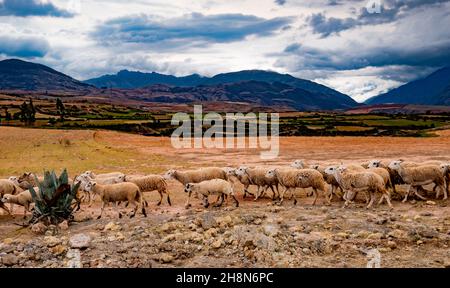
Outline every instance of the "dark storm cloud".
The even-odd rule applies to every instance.
[[[163,43],[169,43],[173,46],[186,46],[199,44],[204,45],[212,43],[224,43],[242,40],[251,35],[262,36],[268,36],[290,24],[293,19],[286,17],[281,17],[270,19],[266,19],[250,15],[232,14],[205,15],[198,13],[192,13],[179,18],[165,19],[158,19],[149,15],[136,15],[113,19],[106,22],[99,26],[92,35],[96,40],[107,44],[128,43],[157,45]]]
[[[65,17],[71,17],[74,15],[69,12],[58,8],[51,3],[43,3],[38,0],[3,0],[0,4],[0,16],[16,16],[20,17],[35,16],[42,16]]]
[[[423,7],[428,7],[445,3],[450,1],[450,0],[385,0],[381,2],[380,13],[372,13],[364,6],[370,2],[364,1],[352,1],[357,2],[360,6],[359,15],[355,18],[350,17],[344,18],[336,18],[332,17],[328,18],[322,13],[318,13],[311,15],[308,19],[308,23],[311,27],[314,33],[319,34],[323,37],[359,26],[370,25],[374,25],[394,22],[408,14],[411,10]],[[330,0],[328,4],[330,6],[342,4],[342,3],[334,0]]]
[[[285,0],[275,0],[275,2],[276,4],[281,6],[285,4],[287,1]]]
[[[32,37],[21,37],[17,38],[8,36],[0,36],[0,53],[9,57],[22,57],[26,58],[35,57],[42,57],[46,55],[50,48],[48,42],[44,39]]]

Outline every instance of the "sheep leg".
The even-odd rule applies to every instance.
[[[260,196],[262,193],[262,191],[260,195],[260,192],[261,186],[258,186],[257,191],[255,195],[255,197],[254,201],[257,201]]]
[[[376,197],[375,197],[374,193],[370,193],[370,201],[367,207],[366,208],[366,209],[370,209],[372,207]]]
[[[276,200],[277,199],[281,196],[280,195],[279,185],[277,185],[279,184],[275,185],[276,194],[274,199]]]
[[[10,203],[10,209],[12,215],[13,213],[14,204],[12,203]]]
[[[162,192],[160,191],[158,191],[160,198],[159,203],[158,201],[157,206],[160,206],[162,204],[163,196]]]
[[[407,185],[409,186],[407,187],[404,199],[402,201],[404,204],[407,200],[410,192],[411,186],[412,185]]]
[[[422,200],[428,200],[426,198],[419,194],[418,190],[416,187],[414,190],[414,194],[419,198]]]
[[[190,193],[189,191],[187,200],[185,206],[186,210],[187,209],[192,206],[191,205],[190,203],[189,203],[191,195],[191,191]]]
[[[99,216],[98,215],[97,219],[101,219],[105,206],[105,202],[102,202],[101,212]]]
[[[167,195],[167,201],[170,207],[171,205],[172,207],[170,196],[168,192]]]
[[[119,218],[120,220],[122,217],[122,215],[119,209],[119,206],[117,202],[116,201],[113,205],[115,210],[117,211]]]
[[[384,193],[385,200],[386,198],[387,203],[390,208],[390,209],[394,209],[393,208],[392,204],[390,200],[390,195],[391,194],[387,193],[385,195]]]
[[[137,213],[138,207],[139,206],[137,202],[133,199],[130,204],[133,204],[134,206],[134,208],[132,213],[129,218],[130,218],[130,219],[135,217],[136,213]]]
[[[318,192],[316,188],[313,188],[313,190],[314,200],[312,205],[315,206],[316,204],[316,202],[318,198]]]
[[[207,196],[204,196],[203,201],[204,208],[208,208],[210,204],[209,205],[208,198]]]
[[[249,185],[244,185],[244,193],[243,197],[244,199],[248,196],[246,195],[250,193],[248,191]]]
[[[291,188],[286,187],[283,193],[282,192],[280,196],[281,200],[280,198],[280,205],[282,203],[284,199],[284,194],[285,196],[286,192],[290,190]]]
[[[216,204],[214,204],[214,207],[221,207],[224,201],[224,194],[220,194],[216,202]],[[220,202],[219,200],[220,198]]]
[[[329,194],[324,196],[326,197],[328,202],[331,203],[331,202],[333,198],[333,194],[335,193],[335,189],[336,189],[334,185],[330,185],[328,190],[332,190],[328,193]]]

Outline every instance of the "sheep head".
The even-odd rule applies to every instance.
[[[291,165],[291,167],[298,169],[303,169],[305,166],[303,160],[295,160]]]
[[[319,170],[320,165],[318,164],[314,164],[310,166],[310,168],[315,170]]]
[[[392,161],[389,165],[388,167],[393,170],[397,170],[401,169],[401,165],[403,162],[403,160],[394,160],[396,161]]]
[[[335,166],[331,166],[327,167],[324,171],[325,173],[329,175],[333,175],[337,173],[337,167]]]
[[[189,183],[185,185],[185,187],[184,192],[187,193],[191,193],[192,191],[192,189],[194,185],[195,184]]]
[[[240,167],[236,170],[235,171],[236,175],[243,176],[246,174],[247,174],[248,168],[249,167],[243,166]]]
[[[1,202],[4,203],[9,203],[11,198],[13,195],[9,194],[6,194],[1,198]]]
[[[371,160],[368,165],[368,168],[379,168],[381,164],[381,161],[379,160]]]
[[[170,170],[169,170],[162,176],[167,180],[174,179],[174,175],[176,174],[176,170],[172,169]]]
[[[94,188],[97,184],[96,182],[92,181],[88,182],[85,186],[85,191],[88,192],[93,192]]]
[[[227,176],[232,176],[236,175],[236,169],[231,167],[227,167],[223,168],[223,169]]]
[[[272,169],[268,170],[265,176],[269,178],[272,178],[276,177],[277,171],[277,169]]]

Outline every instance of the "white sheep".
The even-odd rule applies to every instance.
[[[299,169],[303,169],[305,168],[305,164],[303,160],[295,160],[290,166],[293,168]]]
[[[390,196],[388,191],[386,190],[385,185],[383,178],[379,175],[373,172],[368,171],[362,172],[355,172],[349,171],[346,166],[333,167],[328,167],[325,171],[328,174],[334,175],[336,179],[344,190],[346,195],[344,197],[345,201],[344,207],[347,207],[351,201],[349,193],[368,192],[370,196],[370,200],[367,209],[371,208],[375,199],[375,193],[379,193],[382,195],[379,204],[385,199],[391,209],[393,208],[390,200]]]
[[[0,198],[3,198],[3,196],[8,194],[15,195],[24,191],[23,190],[13,182],[9,180],[4,180],[0,179]],[[3,202],[0,201],[0,208],[4,209],[10,215],[13,211],[13,204],[10,204],[10,209],[6,208],[6,207]]]
[[[103,176],[99,177],[97,174],[96,178],[92,178],[88,175],[93,175],[86,172],[76,177],[75,182],[76,183],[80,182],[79,190],[83,191],[86,195],[87,201],[89,202],[89,206],[90,208],[92,204],[94,199],[94,195],[92,195],[87,191],[86,186],[89,182],[94,181],[99,184],[103,185],[107,185],[120,183],[125,182],[126,175],[122,174],[117,174],[112,176],[108,174],[102,174],[104,175],[108,175],[104,177]]]
[[[450,163],[445,163],[440,165],[440,169],[442,173],[443,174],[446,181],[447,191],[450,192]]]
[[[196,193],[203,196],[203,203],[205,208],[209,208],[208,196],[217,194],[220,198],[220,201],[215,204],[214,207],[220,207],[223,203],[225,196],[230,196],[234,201],[236,207],[239,207],[239,203],[234,194],[233,188],[231,184],[227,181],[222,179],[212,179],[214,180],[209,180],[198,183],[190,183],[186,184],[184,192],[188,193],[188,199],[192,193]]]
[[[32,196],[30,191],[26,189],[26,191],[20,193],[16,195],[9,194],[3,195],[2,199],[1,200],[2,203],[7,203],[19,205],[24,207],[24,219],[26,216],[26,212],[30,212],[30,206],[33,202]],[[38,187],[34,187],[35,191],[39,191]]]
[[[146,217],[146,213],[144,205],[142,193],[137,185],[133,183],[127,182],[120,183],[107,185],[102,185],[92,181],[86,185],[86,190],[91,193],[95,195],[99,195],[102,201],[102,205],[101,212],[97,219],[101,218],[106,204],[113,203],[119,215],[119,218],[123,217],[117,207],[117,202],[127,202],[135,206],[133,212],[130,216],[130,219],[134,217],[137,211],[139,204],[142,209],[142,214]],[[137,205],[136,200],[138,203]]]
[[[219,179],[228,180],[227,173],[222,168],[211,167],[207,168],[202,168],[195,170],[180,171],[178,170],[170,170],[165,173],[164,178],[169,180],[170,179],[174,179],[178,181],[182,184],[185,185],[189,183],[199,183],[203,181],[215,179]]]
[[[173,179],[177,180],[179,182],[184,186],[189,183],[199,183],[203,181],[215,179],[222,179],[228,181],[228,176],[224,169],[215,167],[209,167],[205,168],[201,168],[196,170],[192,170],[182,171],[172,169],[166,172],[163,177],[168,180]],[[189,201],[190,199],[188,198],[185,206],[188,207],[190,206]],[[191,195],[198,196],[195,192]]]
[[[158,175],[146,175],[148,176],[138,177],[128,176],[125,178],[126,182],[131,182],[135,184],[140,188],[141,192],[147,192],[158,191],[160,198],[159,202],[157,204],[158,206],[161,205],[163,198],[163,194],[167,194],[167,203],[171,206],[170,194],[168,188],[166,180],[162,176]]]
[[[318,190],[325,192],[325,181],[321,173],[316,170],[312,169],[271,169],[267,172],[266,176],[270,178],[276,178],[280,184],[285,187],[285,191],[281,193],[280,198],[280,204],[284,199],[284,195],[289,191],[296,188],[312,188],[315,197],[314,200],[313,205],[315,205],[318,197]],[[294,205],[298,202],[294,196]],[[327,202],[329,203],[329,199],[326,197]],[[294,194],[292,191],[292,196]]]
[[[405,197],[402,202],[406,202],[410,192],[412,186],[414,191],[414,192],[420,199],[425,200],[427,199],[420,195],[415,187],[420,186],[426,185],[434,183],[440,191],[443,191],[444,195],[444,200],[448,199],[447,198],[447,192],[445,188],[445,180],[441,170],[438,166],[433,165],[429,165],[413,167],[405,167],[402,165],[403,161],[401,160],[395,160],[397,161],[392,161],[389,165],[390,168],[398,172],[402,179],[408,185]],[[438,192],[436,196],[439,197],[440,192]]]
[[[257,185],[258,189],[255,196],[255,201],[259,199],[262,195],[266,194],[267,190],[270,188],[272,191],[273,195],[272,199],[276,199],[279,195],[278,186],[278,180],[273,177],[267,177],[268,169],[259,167],[251,168],[244,166],[238,168],[235,172],[237,176],[246,180],[252,185]]]
[[[326,167],[316,164],[314,164],[309,167],[318,171],[322,174],[322,175],[325,181],[325,182],[329,184],[331,188],[329,194],[328,192],[329,201],[331,202],[333,198],[334,194],[335,195],[339,198],[343,199],[343,190],[339,185],[337,181],[334,176],[326,173],[325,172]],[[338,190],[342,191],[339,194]]]
[[[95,174],[94,172],[90,171],[85,171],[85,172],[80,175],[82,175],[90,177],[91,179],[106,178],[112,178],[120,176],[124,176],[126,175],[121,172],[113,172],[101,174]]]

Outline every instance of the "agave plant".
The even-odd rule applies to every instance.
[[[69,221],[73,220],[73,213],[76,206],[73,205],[74,199],[78,204],[79,202],[76,196],[80,183],[72,186],[69,184],[67,171],[66,168],[58,178],[54,171],[50,172],[46,171],[44,175],[44,182],[39,182],[37,178],[35,179],[39,189],[37,192],[32,187],[30,190],[35,206],[33,214],[29,224],[34,224],[40,221],[42,221],[47,224],[52,224],[56,225],[65,220]]]

